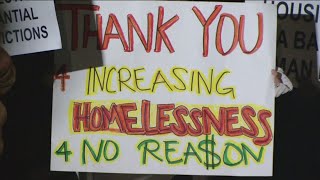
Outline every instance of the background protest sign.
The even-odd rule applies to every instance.
[[[277,5],[278,11],[278,21],[277,50],[277,62],[278,66],[283,68],[288,77],[292,80],[294,87],[298,88],[301,87],[305,88],[313,86],[314,87],[320,88],[320,52],[318,48],[318,42],[320,42],[320,26],[319,21],[320,5],[319,1],[271,1],[264,1],[264,2]]]
[[[0,46],[4,48],[10,55],[17,55],[57,49],[61,48],[61,42],[59,28],[57,22],[54,4],[53,0],[40,1],[18,0],[0,0]]]
[[[60,57],[69,57],[71,68],[66,65],[59,68],[54,81],[51,159],[51,170],[60,171],[106,172],[113,173],[221,175],[246,176],[271,176],[273,160],[274,104],[274,86],[271,71],[275,66],[276,14],[276,6],[260,4],[245,4],[193,2],[116,2],[94,1],[94,4],[60,3],[57,7],[62,29],[63,35],[68,38],[64,46],[69,51],[68,56],[56,55],[56,62],[61,63]],[[98,56],[103,66],[70,72],[65,72],[86,61],[93,61]]]

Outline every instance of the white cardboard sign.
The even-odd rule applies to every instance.
[[[122,1],[118,2],[94,1],[92,5],[79,2],[58,3],[58,15],[63,19],[61,27],[65,27],[63,36],[67,37],[65,46],[68,56],[58,55],[55,62],[61,63],[61,58],[68,57],[71,64],[62,66],[54,81],[51,159],[51,170],[58,171],[100,172],[113,173],[148,174],[230,175],[235,176],[272,176],[274,117],[274,86],[271,71],[275,66],[276,8],[270,5],[197,2],[150,2]],[[71,72],[62,72],[71,68],[100,59],[102,66]]]

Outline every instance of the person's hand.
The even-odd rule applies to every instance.
[[[0,73],[4,72],[8,70],[12,63],[11,59],[7,52],[2,48],[0,46]]]
[[[280,85],[281,82],[282,84],[281,76],[282,78],[282,74],[273,69],[272,72],[272,74],[274,78],[274,83],[276,87]]]
[[[0,96],[2,96],[6,94],[11,88],[13,85],[15,81],[15,74],[16,76],[15,68],[9,55],[4,49],[0,47]]]
[[[7,52],[2,48],[0,46],[0,96],[4,95],[11,87],[13,84],[15,80],[15,70],[11,61],[11,59]],[[0,100],[0,155],[2,155],[4,146],[3,133],[3,127],[7,119],[7,112],[5,107],[3,103]]]

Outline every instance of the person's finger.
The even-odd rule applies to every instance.
[[[272,75],[276,76],[277,74],[277,70],[276,72],[273,68],[271,72],[272,72]]]
[[[0,48],[0,72],[4,72],[4,71],[8,70],[11,65],[12,64],[11,59],[8,53],[1,47]]]
[[[277,72],[277,76],[280,80],[282,76],[282,74],[278,72]]]
[[[11,88],[14,84],[16,79],[16,73],[15,68],[9,55],[4,49],[0,47],[0,96],[2,96],[6,94]]]

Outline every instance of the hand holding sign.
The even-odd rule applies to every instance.
[[[60,33],[59,33],[53,1],[35,1],[13,0],[0,0],[0,96],[3,96],[11,88],[15,81],[15,68],[9,56],[50,50],[61,48]],[[3,127],[7,117],[6,108],[0,101],[0,154],[2,154],[4,143],[2,137],[2,127]]]
[[[15,81],[15,69],[14,65],[13,65],[10,57],[7,52],[0,47],[0,96],[2,96],[6,93],[8,92],[8,91],[13,85]],[[7,117],[7,112],[5,107],[0,100],[0,155],[2,154],[4,145],[4,142],[2,138],[2,129],[6,121]]]
[[[275,86],[279,86],[280,83],[282,83],[281,78],[281,73],[280,73],[273,69],[272,72],[273,77],[274,75],[274,80]]]

